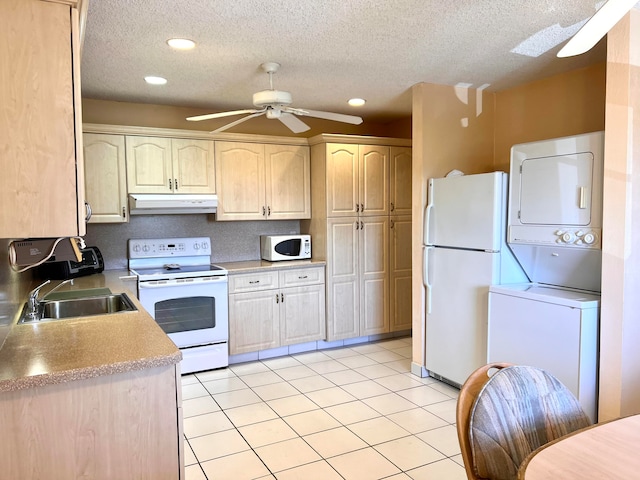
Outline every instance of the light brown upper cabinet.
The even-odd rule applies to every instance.
[[[390,194],[390,209],[389,213],[392,215],[411,215],[412,211],[411,206],[412,191],[411,187],[412,163],[412,151],[411,147],[400,147],[392,146],[390,149],[390,180],[389,184]]]
[[[326,167],[328,196],[327,215],[333,217],[359,215],[370,216],[389,215],[389,147],[385,146],[342,144],[326,144]]]
[[[127,136],[126,143],[127,183],[129,193],[167,193],[190,194],[215,193],[214,142],[206,140],[184,139],[155,137]]]
[[[91,207],[92,213],[89,223],[119,223],[128,222],[127,205],[125,148],[125,135],[117,135],[90,133],[84,133],[83,138],[83,144],[85,164],[85,188],[87,200]]]
[[[259,220],[264,219],[273,220],[310,218],[311,213],[310,198],[310,171],[309,148],[305,146],[215,141],[217,190],[219,198],[218,210],[216,216],[216,220]]]
[[[69,4],[31,0],[1,0],[0,5],[0,101],[2,112],[0,119],[0,206],[0,238],[53,237],[85,235],[84,175],[81,142],[81,126],[79,32],[79,12]]]

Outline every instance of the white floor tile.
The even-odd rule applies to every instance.
[[[409,410],[415,408],[417,405],[403,398],[395,393],[389,393],[389,394],[368,398],[363,400],[367,405],[384,415],[388,415],[402,411]]]
[[[198,383],[192,383],[194,384],[189,384],[182,386],[182,396],[183,400],[205,396],[209,396],[209,393],[202,384]]]
[[[317,409],[319,408],[317,405],[304,395],[301,394],[269,401],[267,403],[279,416],[283,417]]]
[[[220,379],[203,382],[203,385],[210,394],[214,394],[226,392],[243,389],[247,389],[247,385],[239,378],[234,376]]]
[[[275,372],[283,379],[289,381],[295,379],[307,377],[316,375],[318,374],[303,364],[299,366],[290,367],[279,369]]]
[[[185,418],[193,416],[219,411],[221,409],[211,396],[206,396],[183,400],[182,404],[183,416]]]
[[[298,437],[298,434],[283,420],[279,418],[245,426],[238,429],[244,438],[254,449],[266,445]]]
[[[342,385],[364,381],[368,379],[368,378],[353,370],[350,369],[341,371],[325,374],[324,377],[331,382],[339,386]]]
[[[189,439],[221,431],[233,429],[234,427],[225,414],[220,411],[182,419],[183,423],[184,435]]]
[[[314,351],[310,352],[304,353],[294,355],[293,358],[304,364],[309,364],[324,361],[330,360],[331,358],[321,351]]]
[[[464,468],[454,462],[450,459],[445,459],[408,471],[407,474],[414,480],[467,480],[467,477]]]
[[[193,465],[185,467],[185,480],[208,480],[204,473],[200,465],[198,463]]]
[[[329,414],[344,425],[347,425],[379,417],[382,415],[361,401],[355,401],[328,407],[323,410]]]
[[[327,376],[314,375],[314,376],[307,377],[291,380],[288,383],[300,392],[305,393],[317,390],[334,387],[335,383],[327,379]],[[337,373],[327,375],[337,375],[342,372],[335,372]]]
[[[319,406],[323,408],[343,403],[346,403],[357,399],[340,387],[333,387],[306,393],[306,396]]]
[[[229,368],[222,368],[224,369],[219,369],[202,372],[197,373],[192,376],[196,377],[201,382],[216,380],[224,378],[232,377],[236,376],[234,372]]]
[[[400,470],[371,447],[337,456],[327,460],[346,480],[371,480],[383,478],[395,474],[400,473]]]
[[[411,433],[415,434],[442,427],[448,425],[446,421],[439,417],[421,408],[417,408],[408,410],[389,415],[386,417]]]
[[[391,393],[388,389],[372,380],[368,380],[360,382],[347,384],[340,387],[358,399],[362,399]]]
[[[452,425],[448,425],[439,428],[426,431],[416,436],[448,457],[454,456],[460,454],[460,450],[456,428]]]
[[[428,411],[443,419],[451,424],[454,424],[456,420],[456,407],[457,401],[454,399],[428,405],[422,408]]]
[[[337,420],[322,409],[318,409],[284,417],[284,421],[296,431],[301,436],[307,435],[327,430],[336,428],[341,426]]]
[[[257,454],[267,466],[271,472],[276,473],[281,471],[321,460],[321,458],[305,441],[299,438],[297,438],[269,445],[255,449]]]
[[[328,356],[335,359],[343,358],[356,355],[361,355],[355,351],[348,347],[344,347],[342,348],[326,350],[323,350],[323,353]]]
[[[371,365],[357,368],[353,369],[359,373],[371,379],[374,379],[386,376],[393,375],[397,374],[398,372],[386,366],[380,364]]]
[[[297,467],[282,471],[278,473],[278,480],[342,480],[342,478],[326,461],[322,460]]]
[[[443,454],[415,436],[406,437],[383,443],[375,446],[374,448],[395,465],[404,471],[434,462],[446,458]]]
[[[260,459],[254,452],[249,450],[202,463],[202,468],[209,479],[252,480],[269,474],[269,471]]]
[[[253,388],[253,391],[265,401],[300,394],[299,390],[287,382],[283,382],[279,376],[278,378],[279,382],[258,386]]]
[[[282,382],[282,378],[275,373],[271,371],[262,372],[251,374],[244,374],[240,376],[243,382],[250,387],[254,387],[281,382]]]
[[[185,460],[184,462],[185,466],[193,465],[198,463],[198,461],[193,452],[187,440],[185,438],[183,447],[184,451]]]
[[[237,375],[246,375],[270,371],[270,369],[260,361],[252,362],[232,365],[229,368]]]
[[[407,389],[417,387],[423,387],[424,385],[420,382],[409,377],[405,375],[399,373],[397,374],[379,378],[375,379],[376,382],[390,390],[396,392]]]
[[[227,409],[224,412],[236,428],[277,418],[277,414],[265,403],[258,403]]]
[[[397,394],[419,406],[425,406],[445,401],[452,398],[434,389],[430,386],[424,385],[416,387],[402,390],[397,392]]]
[[[367,357],[377,362],[382,363],[402,360],[404,357],[391,351],[387,350],[375,352],[365,354]]]
[[[262,360],[262,363],[272,370],[302,365],[299,361],[294,358],[290,356],[284,356],[286,357],[281,357],[264,360]]]
[[[319,374],[325,374],[345,370],[350,368],[335,360],[331,359],[323,361],[309,364],[308,363],[308,367],[314,371]]]
[[[325,459],[353,451],[368,447],[369,445],[345,427],[334,428],[302,437],[309,445]]]
[[[360,354],[355,355],[357,356],[353,356],[342,358],[337,359],[339,362],[350,368],[355,368],[362,367],[370,365],[376,365],[378,362],[367,356]]]
[[[206,461],[251,449],[236,429],[233,429],[195,438],[189,441],[195,455],[201,463]]]
[[[212,396],[214,399],[222,409],[232,408],[245,405],[262,402],[259,396],[250,389],[246,389],[220,393]]]
[[[376,418],[348,425],[348,428],[370,445],[375,445],[410,435],[410,433],[396,424],[384,417]]]

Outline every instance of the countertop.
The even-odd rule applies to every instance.
[[[10,391],[143,369],[178,363],[182,356],[179,350],[137,300],[135,292],[135,278],[130,275],[128,270],[112,270],[75,279],[73,285],[66,285],[56,292],[97,288],[108,288],[114,293],[126,292],[139,311],[18,325],[13,321],[0,352],[0,391]],[[49,291],[43,288],[43,293]]]
[[[244,273],[248,273],[255,272],[266,269],[288,269],[325,266],[327,262],[311,259],[306,260],[296,260],[273,262],[262,260],[254,260],[237,262],[219,263],[215,264],[228,270],[229,274]]]

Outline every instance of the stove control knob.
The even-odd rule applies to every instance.
[[[202,244],[202,248],[206,250],[207,248],[208,250],[209,246],[207,242],[203,242]]]
[[[582,239],[585,244],[589,245],[593,245],[596,241],[596,236],[592,233],[588,233],[584,235]]]
[[[561,230],[558,230],[554,233],[559,236],[560,236],[564,234],[565,232]]]
[[[141,249],[140,245],[138,244],[137,244],[133,246],[133,251],[137,253],[139,253]]]
[[[197,243],[196,242],[193,246],[194,250],[196,250],[196,251],[200,249],[200,245]]]
[[[570,232],[564,232],[561,237],[563,242],[566,243],[572,243],[574,242],[576,238],[574,233]]]
[[[142,251],[145,252],[149,252],[150,249],[149,245],[145,245],[142,247]]]

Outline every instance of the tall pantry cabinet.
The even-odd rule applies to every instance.
[[[410,140],[338,135],[320,135],[310,139],[311,148],[312,210],[311,219],[301,221],[301,231],[311,234],[313,243],[313,258],[327,261],[326,299],[327,303],[327,340],[331,341],[410,329],[410,288],[405,289],[408,263],[409,288],[411,274],[411,261],[406,262],[406,244],[410,245],[411,155]],[[408,306],[401,308],[400,303],[408,300]]]

